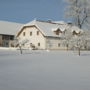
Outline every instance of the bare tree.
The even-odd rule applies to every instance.
[[[14,43],[15,47],[19,47],[20,52],[22,55],[23,51],[22,48],[29,40],[28,39],[24,39],[22,40],[19,38],[15,38]]]
[[[78,50],[78,54],[80,57],[81,51],[82,50],[87,50],[88,44],[87,45],[88,41],[88,37],[87,34],[88,36],[87,32],[83,31],[83,32],[78,34],[78,35],[73,37],[71,41],[72,41],[72,45],[74,49],[75,47],[75,50]]]
[[[71,32],[71,27],[70,25],[67,29],[67,30],[64,31],[66,32],[62,33],[63,35],[62,36],[63,40],[62,41],[68,52],[68,50],[70,45],[70,41],[73,36]]]
[[[89,47],[90,49],[90,31],[89,30],[85,30],[83,33],[82,37],[83,41],[84,49],[86,50],[90,50]]]
[[[87,24],[89,24],[90,26],[89,22],[90,24],[89,20],[90,22],[90,0],[64,0],[68,3],[67,4],[65,15],[66,17],[71,18],[73,23],[80,28],[81,28]]]

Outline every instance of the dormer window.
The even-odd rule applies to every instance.
[[[76,26],[72,26],[71,28],[72,32],[71,30],[72,34],[73,35],[80,35],[81,34],[83,30],[79,28]]]
[[[75,35],[79,35],[81,33],[79,32],[73,31],[72,34]]]
[[[59,29],[56,29],[52,31],[57,35],[61,35],[59,34],[63,32]]]

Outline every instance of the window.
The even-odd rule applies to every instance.
[[[81,33],[79,32],[73,31],[72,34],[75,35],[79,35]]]
[[[2,40],[9,40],[9,37],[11,36],[7,35],[3,35],[2,38]]]
[[[32,36],[32,32],[30,32],[30,36]]]
[[[10,36],[10,40],[14,40],[14,36]]]
[[[58,47],[60,47],[60,43],[58,43]]]
[[[57,35],[59,35],[61,32],[61,30],[57,29],[57,30],[53,32]]]
[[[40,46],[40,43],[38,43],[38,46]]]
[[[25,32],[23,32],[23,36],[25,36]]]
[[[39,31],[37,31],[37,35],[39,35]]]
[[[59,31],[56,31],[56,35],[59,35]]]
[[[6,42],[6,46],[8,46],[8,44],[10,43]]]

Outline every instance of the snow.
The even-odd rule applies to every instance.
[[[48,51],[44,51],[36,50],[38,51],[32,50],[33,51],[24,50],[22,55],[19,50],[0,50],[0,90],[90,90],[90,51],[82,51],[80,56],[79,57],[76,51],[52,51],[46,50]]]
[[[0,34],[15,35],[17,33],[19,29],[23,24],[19,23],[12,22],[4,21],[0,21]]]
[[[3,50],[17,50],[17,48],[11,47],[0,47],[0,51]]]
[[[62,21],[52,21],[58,24],[68,24],[66,22]]]
[[[72,33],[74,31],[77,33],[82,32],[84,31],[76,26],[72,26],[71,29]]]
[[[46,36],[61,37],[59,36],[58,36],[54,33],[52,32],[58,29],[60,29],[63,33],[63,31],[68,30],[71,32],[76,31],[77,33],[82,32],[83,32],[83,30],[78,28],[77,26],[72,26],[68,24],[63,21],[52,21],[50,22],[46,21],[34,20],[30,22],[26,24],[25,24],[20,28],[19,33],[21,31],[23,27],[30,26],[35,26]]]
[[[55,23],[54,20],[52,23],[45,21],[34,20],[24,25],[25,26],[31,26],[35,25],[45,36],[49,36],[60,37],[56,35],[55,35],[52,30],[58,28],[62,31],[64,31],[67,27],[68,25],[64,23],[64,24]],[[22,28],[23,28],[23,27],[22,26]]]

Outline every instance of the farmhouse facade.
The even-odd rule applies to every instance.
[[[64,43],[63,42],[64,39],[62,38],[64,34],[70,27],[70,25],[62,21],[58,22],[53,21],[55,22],[48,20],[50,21],[44,21],[34,20],[22,26],[16,36],[19,40],[19,42],[25,42],[20,44],[22,44],[22,47],[27,48],[42,49],[53,49],[55,50],[66,49],[66,47]],[[75,34],[79,34],[80,32],[78,28],[78,31],[74,30],[76,28],[72,29],[72,33]]]

